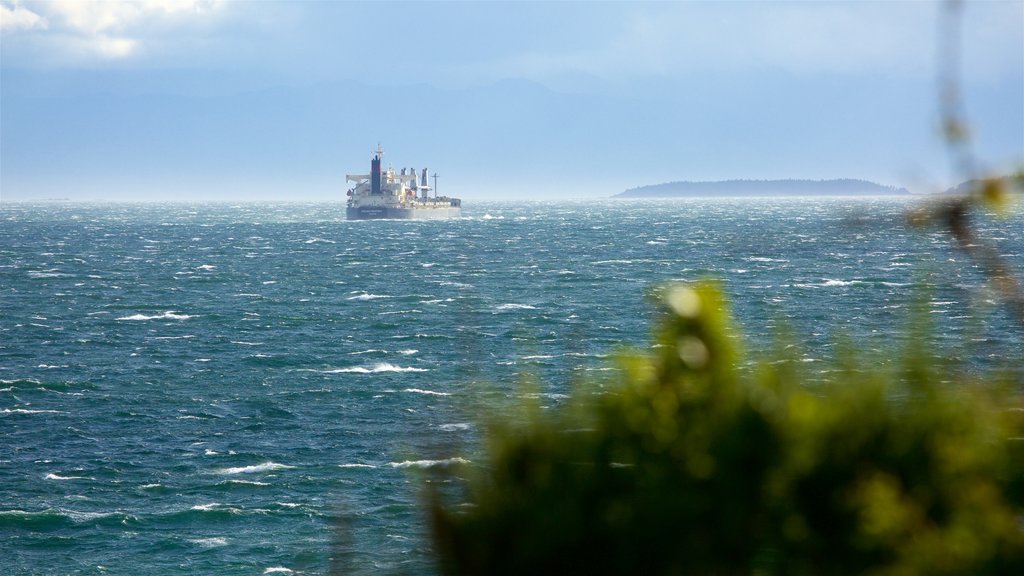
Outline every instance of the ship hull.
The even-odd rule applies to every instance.
[[[461,218],[461,208],[457,206],[432,208],[369,206],[361,207],[347,207],[347,220],[356,220],[391,219],[412,220],[439,220]]]

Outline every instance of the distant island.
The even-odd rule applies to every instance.
[[[663,198],[686,197],[738,197],[785,196],[843,196],[866,195],[906,195],[910,193],[907,189],[856,179],[805,180],[797,179],[782,179],[780,180],[735,180],[713,181],[679,181],[636,187],[612,196],[614,198]]]

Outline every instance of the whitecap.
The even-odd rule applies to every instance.
[[[380,295],[367,293],[363,293],[358,295],[347,298],[347,300],[365,301],[377,299],[390,298],[390,296],[384,295]]]
[[[414,461],[392,462],[388,464],[394,468],[424,468],[441,467],[462,464],[469,464],[470,461],[460,457],[437,460],[422,460]]]
[[[749,257],[744,259],[747,261],[754,262],[772,262],[783,263],[788,262],[788,260],[782,259],[775,259],[767,257]]]
[[[41,381],[34,379],[0,379],[0,384],[7,384],[24,383],[36,385],[41,385],[42,383]]]
[[[84,512],[60,509],[59,511],[67,516],[77,523],[93,521],[99,519],[112,517],[122,513],[118,512]]]
[[[189,539],[189,541],[200,546],[209,548],[223,546],[227,545],[228,541],[227,538],[221,537],[210,537],[212,538]]]
[[[428,371],[427,369],[412,367],[406,367],[396,366],[389,363],[379,363],[371,367],[359,367],[341,368],[326,370],[316,370],[319,372],[328,374],[335,373],[348,373],[369,374],[387,372],[424,372]]]
[[[269,461],[261,464],[241,467],[233,467],[217,470],[217,473],[227,475],[256,473],[294,468],[296,467],[273,462]]]
[[[411,355],[415,354],[419,351],[415,349],[408,349],[404,350],[400,350],[396,353],[403,355]]]
[[[290,574],[295,572],[288,568],[280,566],[270,567],[264,570],[263,574],[270,574],[277,573]]]
[[[145,321],[157,319],[184,320],[191,318],[191,315],[183,314],[178,314],[174,311],[166,311],[160,314],[152,315],[136,314],[129,316],[118,318],[115,320],[122,321]]]
[[[357,463],[348,463],[344,464],[339,464],[338,467],[341,468],[365,468],[374,469],[378,467],[374,465]]]
[[[304,242],[305,244],[326,243],[331,244],[335,244],[336,242],[332,240],[322,238],[314,237]]]
[[[53,473],[47,473],[44,477],[44,479],[51,480],[70,480],[93,479],[82,476],[61,476],[57,474]]]
[[[826,279],[823,286],[827,287],[842,286],[847,286],[860,282],[855,280],[851,281],[847,281],[831,279]]]
[[[56,410],[51,410],[43,409],[37,410],[31,409],[16,408],[12,409],[6,409],[0,410],[0,413],[11,414],[37,414],[46,413],[59,414],[64,412]]]
[[[443,424],[438,427],[440,430],[448,432],[456,431],[460,431],[467,430],[471,428],[471,424],[467,423],[451,423],[449,424]]]
[[[205,264],[197,267],[197,269],[202,270],[211,270],[216,269],[216,266],[207,264]]]
[[[452,395],[450,393],[440,392],[433,391],[413,388],[403,389],[403,392],[423,394],[424,395],[448,396]]]
[[[500,305],[495,310],[535,310],[536,307],[527,304],[509,303]]]
[[[530,399],[536,399],[545,398],[555,400],[565,400],[569,398],[569,396],[565,394],[557,393],[529,393],[522,396]]]

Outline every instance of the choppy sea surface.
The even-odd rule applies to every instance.
[[[558,404],[579,380],[615,381],[611,357],[624,347],[644,348],[656,313],[650,294],[666,282],[721,279],[750,352],[767,351],[781,326],[793,334],[810,369],[829,358],[838,340],[849,339],[883,362],[899,349],[896,339],[916,301],[926,300],[939,341],[980,364],[1021,361],[1024,333],[996,303],[980,271],[939,231],[908,229],[902,217],[916,199],[765,199],[528,203],[467,203],[462,220],[346,222],[339,204],[0,204],[0,559],[7,574],[326,574],[433,574],[416,471],[473,460],[480,401],[487,393],[515,397],[528,377],[545,406]],[[980,219],[978,228],[1018,270],[1024,270],[1024,214]]]

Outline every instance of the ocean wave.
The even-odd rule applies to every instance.
[[[744,259],[745,260],[751,262],[764,262],[785,263],[789,261],[785,259],[778,259],[766,257],[749,257]]]
[[[0,384],[7,385],[21,385],[28,384],[34,387],[42,384],[41,380],[17,378],[15,379],[0,379]]]
[[[337,242],[332,240],[316,237],[307,240],[303,242],[306,244],[312,244],[321,243],[334,244]]]
[[[361,366],[345,368],[341,368],[326,370],[316,370],[314,371],[327,374],[340,373],[347,373],[368,374],[390,372],[404,373],[405,372],[427,372],[428,369],[412,367],[404,367],[393,365],[389,363],[379,363],[371,367],[361,367]]]
[[[341,468],[361,468],[376,469],[378,466],[373,465],[358,463],[347,463],[345,464],[339,464],[338,467]]]
[[[46,409],[27,409],[21,408],[7,409],[0,410],[0,414],[63,414],[63,411]]]
[[[225,511],[230,512],[235,511],[239,511],[240,509],[217,502],[210,502],[212,503],[202,504],[192,506],[189,510],[194,511],[206,512],[221,511]]]
[[[353,301],[367,301],[376,299],[380,299],[391,298],[391,296],[385,295],[381,295],[368,293],[360,294],[346,298],[346,300]]]
[[[87,477],[81,476],[61,476],[55,473],[47,473],[44,477],[44,479],[49,480],[56,480],[60,481],[73,480],[93,480],[94,478]]]
[[[559,393],[528,393],[522,395],[523,398],[534,399],[539,399],[544,398],[554,400],[565,400],[569,398],[569,396],[565,394]]]
[[[506,303],[499,306],[495,309],[499,311],[510,310],[536,310],[537,308],[531,305],[526,304],[510,303]]]
[[[109,512],[85,512],[56,508],[50,508],[45,510],[35,511],[29,511],[17,509],[5,510],[0,510],[0,527],[9,527],[41,530],[59,528],[87,522],[121,526],[131,520],[137,520],[134,516],[119,511]]]
[[[52,278],[65,277],[69,277],[73,275],[64,273],[54,270],[47,270],[45,271],[32,271],[28,272],[28,276],[35,279]]]
[[[212,537],[210,538],[189,539],[188,541],[205,548],[210,548],[224,546],[228,544],[227,538],[223,537]]]
[[[269,461],[261,464],[239,467],[233,467],[216,470],[218,474],[232,475],[237,474],[244,474],[257,473],[294,468],[296,467]]]
[[[468,430],[473,426],[469,423],[452,423],[448,424],[443,424],[437,427],[441,430],[448,432]]]
[[[179,314],[174,311],[166,311],[160,314],[152,315],[136,314],[129,316],[118,318],[115,320],[122,321],[144,321],[160,319],[179,320],[186,320],[192,318],[192,315],[183,314]]]
[[[438,304],[443,303],[454,302],[454,298],[447,298],[445,299],[438,299],[424,300],[420,301],[420,304]]]
[[[469,460],[459,457],[436,460],[426,460],[395,462],[390,462],[389,465],[394,468],[423,468],[444,467],[458,465],[471,464]]]
[[[827,287],[843,286],[847,286],[861,283],[861,281],[857,280],[846,281],[833,279],[826,279],[822,286]]]
[[[262,574],[275,574],[273,573],[290,574],[295,572],[288,568],[280,566],[276,566],[274,567],[269,567],[264,570]]]
[[[450,393],[440,392],[433,391],[414,388],[403,389],[402,392],[414,393],[426,395],[446,396],[450,396]]]
[[[228,487],[239,486],[270,486],[271,484],[266,482],[262,482],[249,480],[230,479],[219,483],[215,486],[227,488]]]

